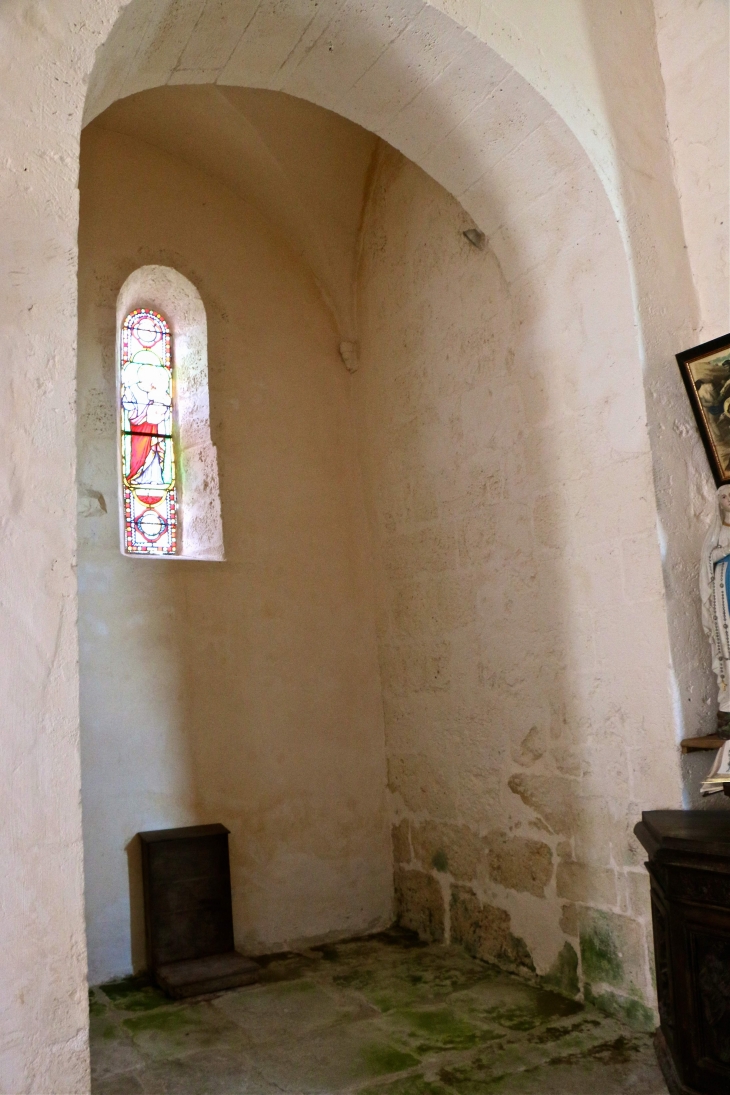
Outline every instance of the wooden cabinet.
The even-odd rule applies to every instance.
[[[259,965],[235,951],[234,944],[228,841],[229,831],[221,824],[141,832],[147,959],[149,971],[163,990],[178,998],[219,991],[258,980]]]
[[[657,1034],[657,1053],[667,1084],[673,1095],[728,1095],[730,1091],[730,812],[698,811],[653,811],[644,813],[634,831],[649,855],[647,866],[651,880],[651,901],[660,1028]]]

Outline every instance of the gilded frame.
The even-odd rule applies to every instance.
[[[717,487],[730,483],[730,333],[677,354],[676,358]]]

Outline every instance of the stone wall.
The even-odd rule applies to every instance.
[[[513,278],[490,245],[479,251],[461,234],[472,222],[458,203],[419,169],[391,151],[381,161],[365,223],[360,280],[361,365],[352,382],[368,501],[381,576],[378,617],[398,906],[402,922],[431,938],[461,942],[477,955],[575,992],[581,987],[606,1005],[648,1022],[653,998],[649,952],[648,882],[632,828],[642,808],[677,804],[676,758],[664,748],[666,726],[657,714],[657,693],[646,686],[648,664],[669,658],[657,645],[663,600],[651,504],[651,471],[629,291],[619,236],[604,194],[568,174],[541,207],[546,226],[556,217],[570,246],[546,256],[532,271]],[[585,224],[589,208],[591,229],[579,237],[570,221]]]

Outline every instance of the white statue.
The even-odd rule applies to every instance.
[[[702,604],[702,624],[709,638],[712,650],[712,666],[718,682],[718,706],[720,712],[730,712],[730,483],[717,489],[717,510],[703,545],[700,572],[700,589]]]

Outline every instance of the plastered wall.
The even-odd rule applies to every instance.
[[[136,831],[219,820],[230,828],[235,934],[238,945],[251,953],[281,949],[296,941],[354,933],[390,922],[392,880],[386,813],[382,714],[365,526],[348,405],[349,376],[339,356],[337,332],[311,274],[276,231],[248,204],[206,175],[132,137],[98,127],[85,131],[82,148],[79,283],[79,476],[85,503],[79,525],[79,618],[87,934],[91,983],[144,965]],[[213,563],[130,559],[120,555],[115,414],[115,320],[117,292],[132,270],[149,262],[175,267],[197,287],[206,305],[212,434],[218,453],[226,561]]]
[[[728,274],[728,7],[724,0],[663,0],[609,4],[594,0],[559,0],[547,5],[528,0],[433,0],[436,5],[489,44],[541,93],[576,135],[606,188],[624,240],[640,341],[669,626],[675,739],[712,731],[716,708],[697,605],[697,557],[711,505],[711,477],[676,369],[674,353],[730,328],[730,280]],[[686,804],[702,805],[698,792],[703,759],[694,756],[684,767]]]
[[[658,642],[663,601],[655,538],[647,431],[643,416],[627,421],[628,398],[644,402],[621,241],[604,192],[579,187],[568,171],[542,210],[546,224],[556,217],[572,245],[521,276],[509,276],[493,249],[476,250],[461,235],[471,220],[455,200],[411,163],[391,151],[382,158],[365,223],[360,278],[361,367],[353,379],[353,394],[381,577],[378,614],[398,909],[403,920],[429,937],[461,942],[480,955],[596,999],[642,1023],[652,1024],[648,889],[642,854],[630,832],[642,808],[678,803],[675,757],[661,745],[667,732],[646,674],[668,672],[668,650]],[[576,239],[570,221],[584,224],[590,208],[592,231]]]
[[[666,99],[667,120],[684,228],[699,309],[699,340],[706,341],[727,333],[730,323],[730,287],[728,276],[730,229],[730,184],[728,152],[730,137],[730,11],[726,0],[655,0],[657,42]]]
[[[691,267],[697,312],[695,326],[685,340],[687,347],[726,334],[730,329],[730,271],[728,266],[730,231],[730,180],[728,159],[730,88],[730,10],[724,0],[655,0],[656,36],[666,100],[666,118],[687,253]],[[657,384],[653,385],[663,422],[670,425],[675,455],[684,465],[688,491],[688,505],[681,506],[670,461],[655,460],[661,515],[668,544],[666,569],[668,594],[676,607],[685,593],[685,608],[673,634],[673,658],[677,673],[684,731],[688,735],[711,731],[715,724],[716,684],[709,665],[707,640],[698,625],[697,562],[703,537],[711,519],[715,503],[715,487],[696,427],[681,399],[672,405],[671,394]],[[708,770],[707,757],[693,752],[682,759],[686,804],[695,808],[718,809],[730,807],[730,802],[713,802],[700,796],[699,785]],[[681,530],[675,517],[684,511],[689,517]],[[669,562],[670,543],[674,545],[675,559]]]

